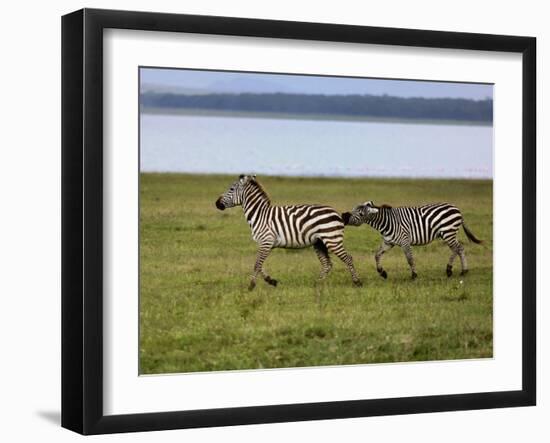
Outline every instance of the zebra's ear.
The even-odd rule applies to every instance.
[[[251,179],[255,181],[256,179],[256,174],[252,174],[250,175]]]
[[[363,204],[363,213],[366,215],[371,214],[375,214],[379,212],[379,208],[375,206],[373,202],[372,201],[368,201]]]

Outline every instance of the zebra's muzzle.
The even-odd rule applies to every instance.
[[[221,197],[217,199],[215,203],[216,208],[223,211],[225,208],[225,207],[221,201]]]
[[[352,213],[346,212],[342,214],[342,220],[343,218],[344,225],[348,225],[349,223],[350,218]]]

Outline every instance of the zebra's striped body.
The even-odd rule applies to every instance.
[[[324,236],[323,234],[333,234],[333,238],[338,241],[342,241],[344,226],[340,215],[331,207],[316,205],[304,205],[274,206],[268,205],[257,207],[245,207],[245,203],[243,203],[245,214],[252,231],[252,236],[255,241],[260,242],[268,238],[272,243],[274,248],[302,248],[313,245],[317,240],[328,239],[328,235]]]
[[[343,219],[346,224],[357,226],[366,223],[379,231],[384,240],[375,256],[377,270],[382,277],[387,278],[387,273],[381,266],[381,256],[395,245],[402,247],[412,272],[412,278],[416,278],[417,274],[411,247],[415,245],[425,245],[438,238],[446,242],[452,252],[446,270],[448,276],[452,276],[452,266],[457,254],[460,258],[462,267],[462,275],[466,274],[468,270],[464,247],[457,239],[458,230],[462,225],[468,238],[476,243],[481,243],[466,226],[458,208],[447,203],[438,203],[415,207],[399,207],[393,208],[385,205],[378,207],[369,201],[354,208],[352,212],[343,214]]]
[[[263,271],[263,264],[269,253],[274,248],[302,248],[310,246],[314,247],[322,266],[321,279],[327,275],[332,266],[328,252],[332,252],[345,262],[351,274],[355,284],[360,285],[360,281],[355,271],[352,258],[345,250],[343,246],[344,224],[340,215],[336,210],[327,206],[317,205],[300,205],[278,206],[272,205],[269,198],[254,176],[242,176],[216,202],[216,207],[221,210],[230,207],[241,205],[244,211],[245,217],[251,228],[253,238],[258,244],[258,254],[250,285],[250,290],[254,288],[257,275],[261,273],[265,281],[275,286],[278,283]]]

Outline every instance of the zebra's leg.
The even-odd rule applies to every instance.
[[[353,282],[356,286],[362,286],[361,280],[359,278],[354,267],[352,256],[348,254],[344,248],[341,239],[337,242],[332,242],[328,240],[323,241],[327,247],[329,251],[333,253],[339,258],[347,265],[348,269],[351,274]]]
[[[447,265],[446,271],[447,277],[451,277],[453,272],[452,270],[454,261],[456,257],[458,254],[457,241],[455,236],[450,237],[446,237],[442,235],[443,240],[444,240],[451,250],[452,252]]]
[[[458,244],[458,253],[461,261],[461,265],[462,269],[461,273],[462,277],[468,273],[468,266],[466,257],[465,253],[465,249],[463,245],[459,242],[457,242]]]
[[[416,268],[412,251],[411,245],[407,243],[407,244],[402,245],[402,248],[404,253],[406,257],[411,270],[411,277],[413,280],[417,278]]]
[[[456,250],[456,249],[449,245],[450,249],[451,247],[452,252],[447,265],[446,269],[446,273],[447,277],[451,277],[453,272],[452,270],[453,266],[453,263],[458,253]]]
[[[380,247],[379,248],[375,255],[376,268],[379,275],[385,279],[387,279],[387,273],[383,268],[381,265],[381,259],[383,254],[392,249],[394,245],[386,242],[384,241]]]
[[[332,267],[332,263],[328,254],[328,249],[325,245],[321,240],[317,240],[313,245],[322,267],[319,277],[319,280],[323,280],[327,276],[330,271]]]
[[[263,265],[272,248],[272,243],[261,243],[258,249],[257,256],[255,264],[254,269],[249,286],[249,290],[253,290],[255,288],[257,275],[261,273],[265,281],[273,286],[277,286],[277,280],[273,279],[263,271]]]
[[[452,274],[452,269],[454,261],[457,255],[460,257],[462,270],[461,275],[465,275],[468,271],[467,267],[467,263],[464,251],[464,246],[457,240],[456,235],[456,230],[447,236],[443,236],[444,241],[447,243],[452,252],[448,262],[446,271],[449,278]]]

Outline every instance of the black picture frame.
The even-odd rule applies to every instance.
[[[190,15],[85,9],[63,16],[62,21],[62,426],[83,434],[95,434],[296,421],[524,406],[535,405],[536,401],[536,59],[536,38],[527,37],[432,31]],[[523,79],[522,116],[523,199],[522,218],[522,390],[513,391],[466,393],[462,394],[261,406],[120,415],[103,415],[103,301],[102,297],[103,271],[103,110],[103,31],[109,28],[308,40],[508,52],[522,54]]]

